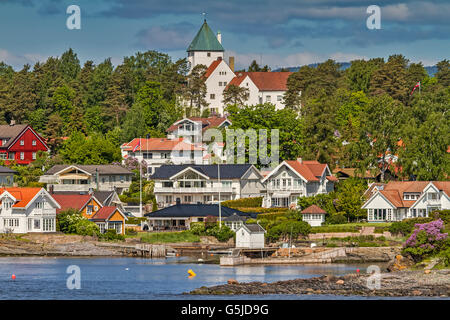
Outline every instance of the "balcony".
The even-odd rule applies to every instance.
[[[231,187],[213,188],[209,187],[187,188],[180,188],[160,187],[162,188],[155,187],[154,192],[155,193],[180,193],[178,194],[185,193],[219,193],[217,192],[226,193],[237,193],[236,188]]]

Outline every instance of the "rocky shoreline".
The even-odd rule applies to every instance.
[[[380,274],[380,285],[378,289],[371,289],[375,283],[374,276],[367,274],[350,274],[343,276],[324,276],[305,279],[300,279],[281,281],[270,283],[252,282],[248,283],[239,283],[235,280],[229,280],[227,284],[219,285],[211,287],[202,287],[185,294],[198,295],[258,295],[277,294],[300,295],[346,295],[369,296],[401,297],[412,296],[437,297],[450,297],[450,270],[434,270],[429,272],[419,271],[403,271]]]

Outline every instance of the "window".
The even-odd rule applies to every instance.
[[[105,224],[103,223],[99,224],[98,223],[100,233],[104,233],[105,231]]]
[[[43,209],[44,207],[44,203],[40,201],[38,203],[37,201],[35,205],[37,209]]]
[[[210,99],[213,100],[215,99],[215,94],[210,94]]]
[[[221,82],[219,82],[218,85],[221,86],[224,84]]]
[[[232,185],[232,181],[222,181],[221,184],[222,182],[222,187],[225,188],[231,188]]]
[[[163,181],[162,184],[163,187],[166,188],[172,188],[173,186],[173,182],[171,181]]]
[[[152,153],[144,152],[143,154],[143,158],[146,159],[151,159],[153,158],[153,154]]]
[[[24,146],[24,140],[20,140],[20,146]]]
[[[7,158],[7,154],[5,153],[0,153],[0,159],[2,159],[6,160]]]
[[[54,231],[55,219],[51,218],[44,218],[43,221],[43,231]]]
[[[23,160],[24,160],[24,152],[20,152],[20,159]]]
[[[33,219],[29,218],[27,222],[27,227],[28,231],[32,230],[32,227]]]
[[[211,53],[209,52],[207,52],[207,57],[211,57]]]
[[[32,152],[32,159],[35,160],[36,160],[36,152]]]
[[[374,220],[373,209],[369,209],[368,212],[368,220],[370,221]]]
[[[5,199],[3,202],[2,200],[3,204],[3,208],[6,209],[11,209],[12,205],[13,205],[13,201],[9,200],[10,199]]]
[[[226,80],[224,83],[224,86],[228,85],[227,84]]]
[[[36,140],[32,140],[32,145],[35,146],[36,146],[37,143]]]
[[[166,195],[165,198],[165,202],[168,203],[172,203],[172,196],[170,195]]]
[[[189,203],[192,202],[192,196],[184,196],[184,201],[185,203]]]
[[[9,160],[14,160],[15,158],[15,152],[9,152],[8,157]]]
[[[9,140],[7,139],[2,139],[2,146],[6,145],[7,141]]]
[[[93,211],[93,206],[92,205],[88,205],[87,208],[86,213],[87,215],[91,215]]]
[[[34,229],[40,229],[40,220],[38,219],[34,219]]]
[[[267,96],[266,97],[266,102],[270,102],[271,100],[271,96],[269,95]]]
[[[282,101],[282,95],[277,95],[277,100],[278,102]]]
[[[161,153],[161,158],[164,159],[169,159],[170,157],[170,153],[166,153],[168,152],[164,153]]]

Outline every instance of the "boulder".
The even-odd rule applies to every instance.
[[[337,284],[341,285],[344,284],[344,280],[341,279],[341,280],[336,281],[336,285]]]
[[[226,282],[229,284],[238,284],[240,283],[236,280],[234,279],[230,279]]]

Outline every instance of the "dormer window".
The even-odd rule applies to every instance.
[[[6,210],[8,210],[12,208],[13,203],[14,202],[9,199],[4,199],[2,202],[2,207]]]

